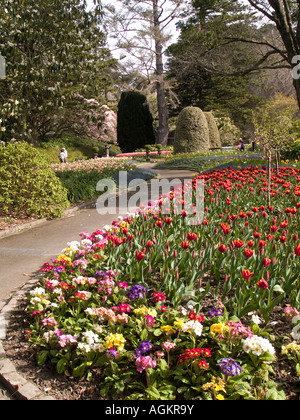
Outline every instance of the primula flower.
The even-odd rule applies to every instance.
[[[116,349],[112,348],[110,348],[106,353],[106,355],[110,358],[114,358],[118,357],[119,353]]]
[[[132,301],[138,298],[143,299],[144,297],[144,293],[147,293],[147,291],[145,287],[141,285],[133,285],[129,290],[127,294],[127,297]]]
[[[68,344],[72,344],[77,343],[77,338],[78,337],[67,334],[68,335],[61,335],[59,338],[59,344],[62,348],[68,345]]]
[[[131,310],[131,309],[130,305],[125,303],[121,303],[118,308],[119,311],[123,313],[126,312],[130,312]]]
[[[222,316],[223,314],[224,313],[222,308],[218,308],[215,307],[211,308],[207,315],[211,318],[217,317],[218,316]]]
[[[176,331],[172,326],[168,325],[164,326],[163,327],[162,325],[161,330],[164,332],[168,335],[171,335],[175,333]]]
[[[119,351],[120,350],[123,350],[126,342],[126,340],[122,334],[109,334],[109,335],[105,337],[105,347],[108,349],[117,347]]]
[[[154,297],[154,301],[156,302],[160,302],[165,300],[166,299],[166,295],[163,293],[161,293],[157,291],[155,292],[154,292],[152,296]]]
[[[176,343],[167,342],[163,342],[162,346],[168,351],[170,351],[172,349],[176,347]]]
[[[142,373],[145,369],[146,371],[148,367],[155,368],[157,363],[155,362],[157,361],[153,360],[151,356],[144,356],[142,357],[138,357],[136,360],[135,364],[139,373]]]
[[[149,315],[144,315],[144,317],[147,321],[148,324],[152,326],[156,325],[155,324],[153,316]]]
[[[220,378],[212,377],[212,381],[203,385],[202,388],[205,391],[210,390],[218,392],[225,392],[225,382]]]
[[[200,360],[199,364],[198,362],[198,367],[201,369],[208,369],[209,365],[206,360]]]
[[[287,306],[284,310],[284,314],[289,322],[291,322],[294,317],[300,315],[300,312],[295,308],[290,307],[292,306]]]
[[[142,354],[146,353],[152,349],[153,347],[152,343],[148,341],[141,341],[136,351],[136,357],[141,357]]]
[[[231,358],[230,357],[228,358],[224,358],[216,365],[220,367],[222,372],[224,375],[232,377],[240,375],[242,373],[242,369],[240,365],[235,361]]]
[[[243,345],[243,349],[247,354],[252,353],[253,355],[260,356],[268,352],[272,355],[275,355],[275,350],[271,343],[270,343],[268,339],[259,336],[253,335],[253,337],[250,337],[246,339]]]

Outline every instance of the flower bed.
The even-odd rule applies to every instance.
[[[131,152],[129,153],[122,153],[117,155],[116,157],[137,157],[141,156],[142,157],[146,156],[146,152]],[[165,151],[163,150],[159,153],[162,155],[171,155],[174,154],[170,151]],[[152,151],[148,153],[151,155],[159,155],[158,151]]]
[[[155,207],[144,208],[137,214],[115,222],[111,227],[91,233],[81,232],[79,241],[69,243],[58,258],[43,266],[44,277],[29,296],[27,310],[31,325],[27,335],[35,349],[39,366],[49,361],[56,366],[57,371],[81,378],[97,376],[101,396],[105,398],[140,399],[285,399],[285,393],[280,387],[275,373],[279,359],[288,362],[290,379],[295,385],[300,371],[300,344],[297,325],[291,321],[298,321],[300,307],[299,276],[300,251],[299,232],[300,171],[286,167],[272,177],[272,207],[266,207],[266,170],[251,167],[238,171],[230,169],[212,171],[196,178],[190,185],[194,193],[197,180],[205,180],[204,214],[190,226],[186,210],[177,215],[172,212],[177,200],[182,200],[181,188],[162,196]],[[280,337],[269,322],[274,310],[280,311],[291,336]],[[160,206],[167,203],[170,207],[171,214],[167,216],[159,213]]]
[[[123,159],[115,158],[100,158],[76,161],[65,164],[65,163],[54,164],[50,165],[55,172],[64,172],[73,171],[78,172],[83,171],[88,172],[96,171],[100,173],[108,169],[111,171],[129,170],[134,168],[136,165],[131,164],[128,159],[124,157]]]

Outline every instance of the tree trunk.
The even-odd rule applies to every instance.
[[[299,106],[299,110],[300,108],[300,79],[295,79],[294,77],[293,82],[293,84],[296,92],[298,104]]]
[[[169,128],[168,123],[168,116],[167,105],[165,96],[164,79],[163,56],[162,50],[163,50],[161,30],[159,24],[159,17],[157,0],[153,0],[153,12],[155,41],[156,63],[156,72],[157,82],[156,80],[157,100],[158,116],[159,124],[156,139],[156,143],[166,146],[168,141]]]

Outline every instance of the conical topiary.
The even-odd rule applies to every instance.
[[[220,148],[222,147],[220,135],[218,127],[215,119],[212,113],[213,112],[204,112],[205,115],[207,120],[209,132],[210,146],[210,148],[217,149],[215,148]]]
[[[210,149],[209,136],[209,130],[207,120],[204,113],[200,108],[194,107],[185,107],[181,112],[178,117],[175,134],[174,147],[174,154],[183,153],[187,153],[206,152]]]
[[[123,92],[118,104],[117,121],[117,140],[122,152],[133,152],[137,149],[142,148],[147,144],[155,144],[155,135],[153,125],[153,119],[147,101],[146,96],[138,92],[132,91],[128,92]]]

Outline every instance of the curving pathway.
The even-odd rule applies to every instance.
[[[19,300],[27,294],[37,280],[41,266],[52,258],[56,258],[69,241],[78,240],[78,234],[83,231],[91,232],[109,225],[121,215],[126,215],[128,209],[120,208],[110,214],[100,216],[96,209],[95,200],[66,212],[63,218],[49,221],[45,220],[34,222],[24,226],[17,231],[15,230],[0,232],[0,400],[31,399],[52,399],[42,395],[35,385],[30,383],[17,372],[11,360],[6,357],[1,341],[6,339],[6,328],[12,313],[17,306]],[[178,178],[182,181],[194,178],[194,172],[183,170],[153,169],[155,164],[147,163],[139,166],[139,168],[150,170],[157,174],[157,178],[172,180]],[[139,205],[146,204],[150,201],[150,187],[141,194]],[[124,196],[125,192],[119,192],[119,199]],[[139,190],[137,188],[132,194]]]

